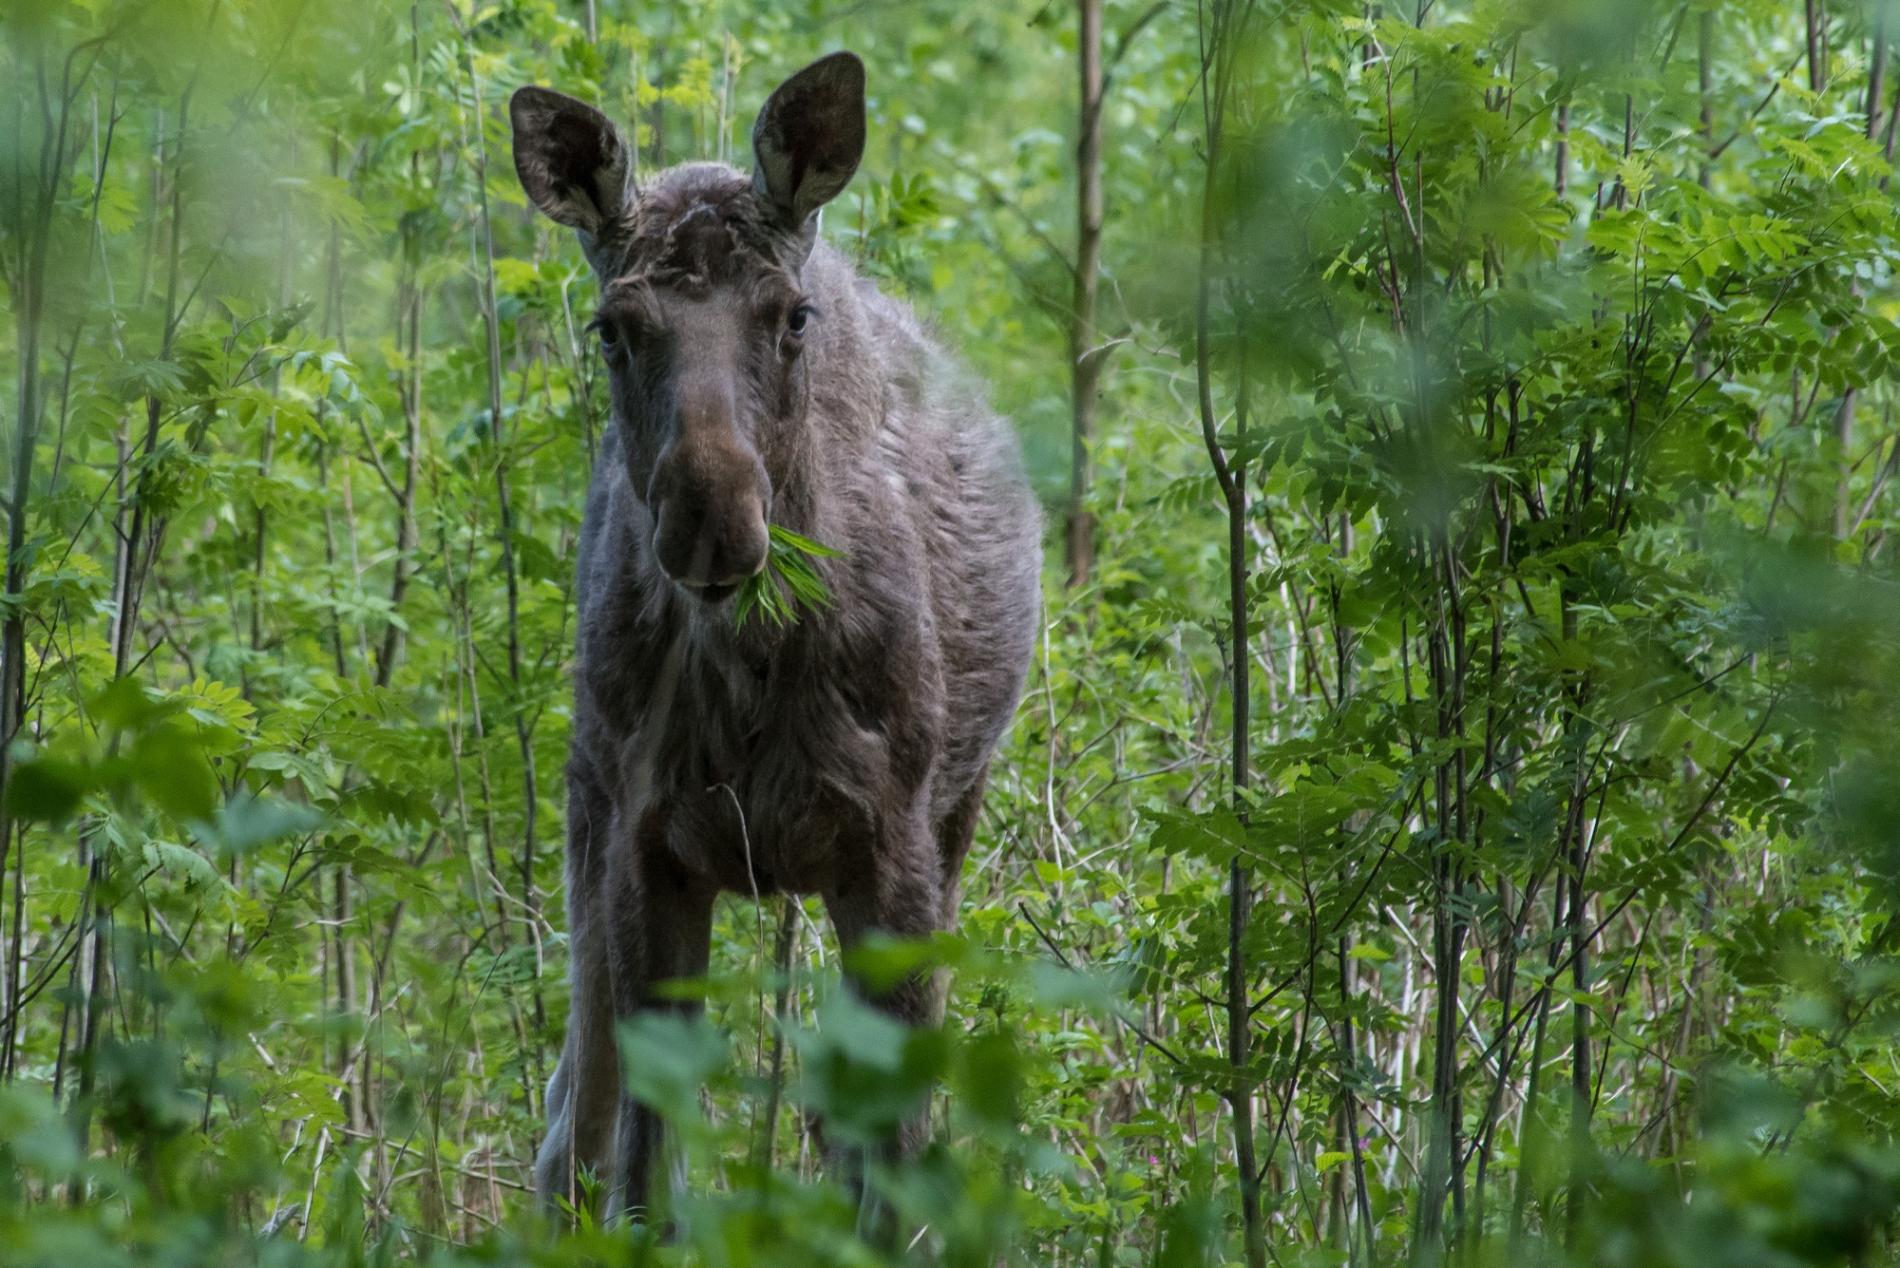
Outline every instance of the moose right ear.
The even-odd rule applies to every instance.
[[[518,177],[526,194],[549,218],[596,239],[624,216],[634,191],[630,150],[606,115],[581,101],[551,90],[532,86],[519,89],[511,99],[509,109],[513,132],[513,156]]]

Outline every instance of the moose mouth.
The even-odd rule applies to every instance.
[[[699,584],[680,582],[679,587],[700,601],[709,605],[714,605],[732,596],[738,589],[737,583],[709,583]]]

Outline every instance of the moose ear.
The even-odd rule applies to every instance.
[[[793,75],[774,91],[762,109],[753,129],[754,189],[777,209],[790,228],[802,229],[810,217],[845,188],[861,160],[866,136],[863,63],[850,52],[837,52],[820,59]]]
[[[595,108],[558,92],[532,86],[519,89],[510,100],[514,163],[520,183],[532,201],[554,221],[597,238],[624,214],[633,190],[631,152],[610,120]]]

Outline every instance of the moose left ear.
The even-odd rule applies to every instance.
[[[817,60],[778,86],[763,107],[753,129],[754,189],[779,211],[788,228],[803,229],[812,215],[846,187],[862,158],[866,133],[863,62],[851,52],[837,52]]]

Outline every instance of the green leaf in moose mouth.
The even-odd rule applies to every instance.
[[[769,551],[765,569],[742,582],[733,605],[735,625],[742,626],[755,611],[763,621],[777,628],[786,626],[796,621],[800,607],[816,611],[830,606],[832,597],[811,560],[842,557],[842,552],[779,525],[769,525]]]

